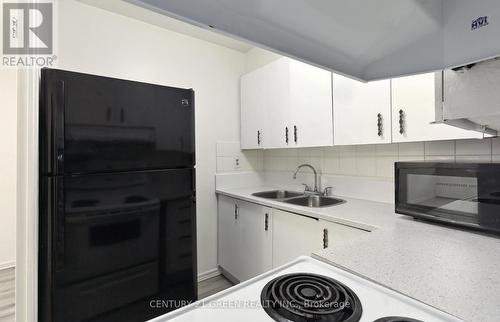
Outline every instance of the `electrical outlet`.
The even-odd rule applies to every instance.
[[[234,169],[240,169],[241,165],[240,167],[240,160],[237,156],[234,160]]]

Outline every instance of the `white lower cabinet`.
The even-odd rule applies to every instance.
[[[324,220],[319,220],[318,224],[322,232],[324,239],[324,243],[323,247],[326,248],[330,247],[336,244],[336,243],[354,240],[366,235],[366,234],[370,232],[364,230],[355,228],[348,226],[331,222]]]
[[[249,279],[273,268],[284,264],[302,255],[309,255],[313,252],[333,245],[338,242],[358,238],[367,233],[366,231],[319,219],[275,209],[244,201],[224,196],[218,196],[218,264],[224,271],[240,282]]]
[[[242,243],[240,237],[240,227],[238,219],[238,206],[237,201],[238,200],[219,195],[218,200],[218,264],[226,271],[231,274],[234,278],[238,278],[239,273],[241,270],[241,264],[239,260],[240,255],[239,252]]]
[[[272,209],[270,208],[247,202],[238,201],[239,209],[239,224],[241,228],[239,239],[241,243],[240,245],[238,261],[240,262],[240,269],[237,278],[241,281],[249,279],[258,275],[272,268]]]
[[[318,220],[314,218],[295,214],[275,209],[273,209],[273,268],[282,265],[302,255],[310,255],[312,251],[321,249],[323,244],[322,237],[318,228]]]
[[[219,195],[218,206],[218,262],[221,267],[234,278],[239,281],[244,281],[272,268],[272,209],[255,204]]]

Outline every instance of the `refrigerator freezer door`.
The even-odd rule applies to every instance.
[[[194,163],[194,91],[187,89],[182,89],[52,69],[43,69],[42,74],[42,89],[40,106],[41,168],[42,174],[54,175],[108,172],[153,169],[192,167]]]
[[[41,321],[52,321],[56,322],[98,320],[97,315],[105,321],[146,320],[173,308],[151,308],[150,300],[196,299],[196,245],[194,179],[194,169],[185,169],[143,171],[131,172],[49,177],[41,177],[40,246],[40,306],[48,311],[42,314]]]

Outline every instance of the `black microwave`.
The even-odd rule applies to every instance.
[[[395,207],[396,213],[412,216],[416,218],[424,219],[462,226],[500,234],[500,163],[453,163],[431,162],[395,162]]]

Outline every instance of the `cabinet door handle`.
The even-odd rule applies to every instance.
[[[380,138],[383,134],[383,121],[382,116],[379,112],[377,115],[377,130],[378,130],[377,134]]]
[[[285,141],[287,145],[289,141],[289,131],[288,127],[285,127]]]
[[[236,222],[238,220],[238,216],[239,210],[237,205],[235,203],[234,210],[234,216]]]
[[[324,249],[328,248],[328,229],[324,228],[326,229],[323,229],[323,247]]]
[[[257,132],[257,142],[260,147],[261,141],[261,137],[260,139],[261,135],[261,134],[259,130]]]
[[[265,213],[265,231],[268,231],[269,225],[269,214],[267,213]]]
[[[120,110],[120,122],[123,123],[124,123],[125,117],[125,112],[123,108]]]
[[[405,130],[405,114],[403,110],[401,108],[399,111],[399,128],[400,126],[399,132],[400,134],[404,134]]]
[[[294,125],[294,142],[297,143],[298,129],[296,125]]]

